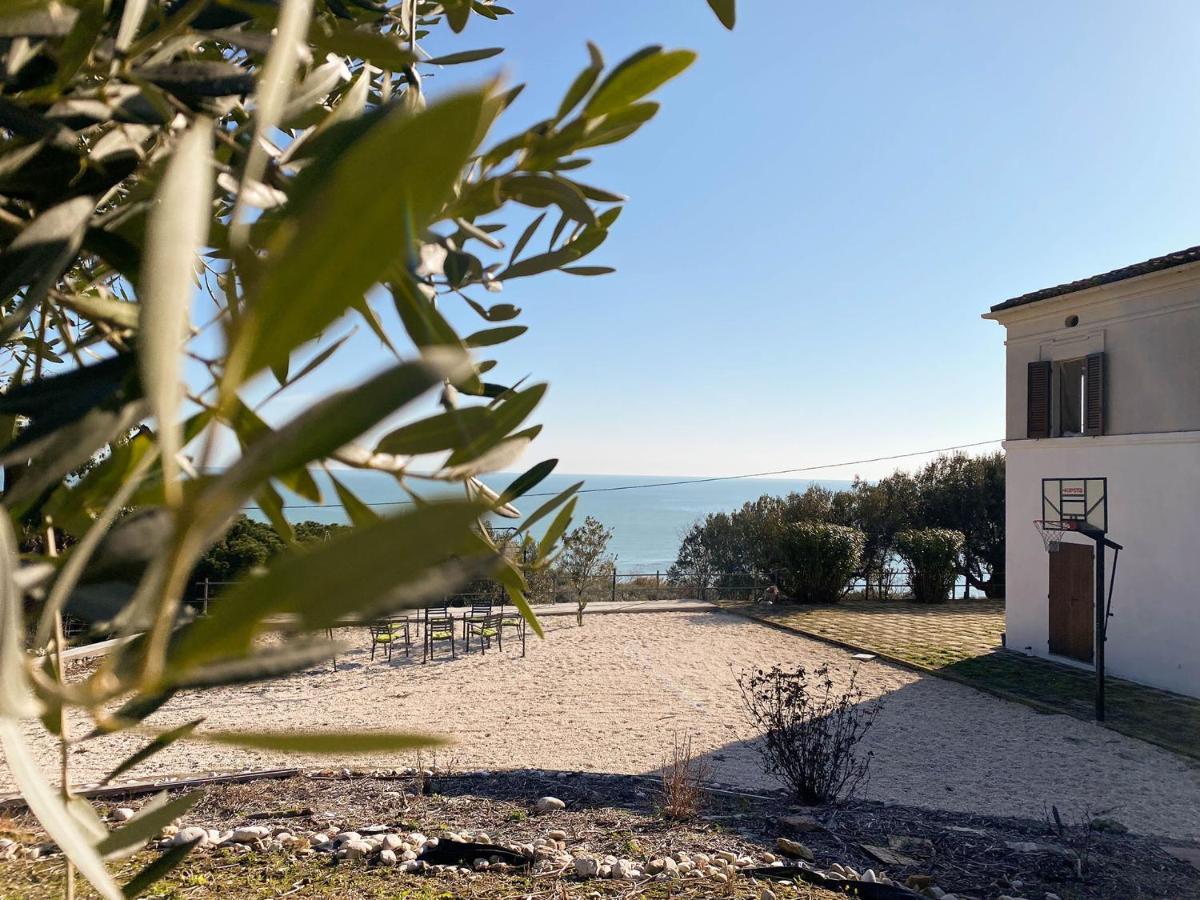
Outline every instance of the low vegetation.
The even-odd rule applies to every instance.
[[[783,565],[779,573],[779,586],[790,598],[809,603],[830,603],[841,599],[849,588],[852,580],[860,568],[864,543],[864,535],[860,529],[817,521],[800,521],[786,524],[780,528],[778,537],[780,558]]]
[[[1041,898],[1048,893],[1075,900],[1108,900],[1115,897],[1192,897],[1200,895],[1200,872],[1164,853],[1155,839],[1093,826],[1088,837],[1090,862],[1081,876],[1075,862],[1075,836],[1061,833],[1053,819],[1019,819],[957,813],[857,800],[843,806],[796,810],[785,796],[770,791],[753,796],[712,792],[696,819],[663,821],[646,778],[565,773],[499,772],[437,776],[422,786],[384,773],[351,772],[213,786],[184,820],[227,829],[250,823],[301,834],[381,822],[433,836],[486,832],[493,841],[526,843],[563,831],[568,853],[598,857],[611,854],[645,861],[679,851],[713,857],[724,850],[758,857],[775,851],[780,836],[801,843],[812,852],[815,868],[840,866],[882,872],[932,898],[938,891],[992,898],[1002,895]],[[761,879],[740,876],[725,884],[699,877],[637,882],[578,877],[572,872],[448,872],[417,874],[318,853],[304,858],[288,852],[223,848],[196,851],[154,889],[151,895],[176,900],[296,898],[303,900],[362,898],[417,900],[632,897],[683,900],[718,897],[759,900],[768,885]],[[49,900],[62,896],[64,869],[61,855],[32,860],[0,861],[0,894],[26,900]],[[834,900],[848,895],[810,885],[775,881],[768,887],[779,899]],[[46,837],[28,814],[15,814],[16,820],[0,821],[0,833],[31,844]],[[122,879],[158,857],[155,852],[141,852],[113,866]],[[533,801],[549,792],[567,801],[566,809],[550,814],[536,813]],[[100,807],[145,805],[143,798],[114,798]],[[893,863],[881,863],[871,851],[896,853]],[[1039,853],[1013,850],[1019,844],[1037,844]],[[83,887],[80,898],[96,896]]]
[[[736,676],[746,710],[759,732],[758,750],[768,772],[779,778],[797,801],[807,804],[844,803],[868,780],[872,754],[861,752],[858,745],[871,728],[881,708],[877,701],[866,701],[863,691],[856,686],[854,670],[849,673],[846,688],[836,688],[828,668],[822,665],[810,674],[803,666],[788,671],[776,666],[769,670],[747,670]]]
[[[710,782],[713,772],[712,764],[705,759],[696,756],[693,752],[691,737],[683,739],[675,732],[670,753],[663,759],[660,810],[663,817],[669,820],[686,820],[694,818],[702,811],[706,798],[706,785]]]
[[[897,534],[895,544],[896,550],[907,566],[911,574],[911,591],[916,601],[929,603],[946,601],[953,589],[959,562],[963,549],[964,537],[962,533],[948,529],[927,528],[907,530]]]

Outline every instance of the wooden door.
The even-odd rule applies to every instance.
[[[1095,627],[1094,590],[1094,547],[1064,541],[1057,551],[1049,554],[1049,649],[1051,653],[1086,662],[1092,662]]]

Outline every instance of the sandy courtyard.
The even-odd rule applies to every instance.
[[[867,743],[875,755],[867,798],[950,810],[1041,818],[1051,802],[1072,816],[1085,810],[1115,817],[1138,832],[1200,840],[1200,767],[1166,751],[1070,717],[1045,715],[955,684],[874,661],[856,662],[846,652],[720,612],[592,615],[582,629],[570,618],[547,618],[545,642],[530,636],[528,655],[522,660],[513,640],[505,650],[422,665],[419,658],[369,661],[367,632],[347,629],[338,636],[353,646],[334,673],[327,667],[273,683],[225,690],[214,696],[180,695],[150,721],[166,727],[206,715],[208,726],[259,729],[407,729],[452,735],[456,743],[437,758],[463,768],[531,767],[633,773],[654,771],[677,732],[713,761],[716,780],[750,789],[771,786],[754,751],[743,742],[754,736],[741,707],[732,670],[750,666],[830,664],[843,673],[856,664],[860,687],[885,704]],[[325,765],[329,760],[188,744],[175,744],[126,777],[289,765]],[[114,736],[78,746],[71,759],[77,782],[96,781],[141,742],[127,736]],[[338,761],[361,766],[399,766],[412,758],[352,757]],[[6,766],[0,764],[0,789],[12,789]],[[57,753],[44,744],[43,759],[54,769]]]

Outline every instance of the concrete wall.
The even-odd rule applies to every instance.
[[[989,316],[1007,328],[1006,400],[1006,436],[1013,441],[1027,438],[1027,366],[1030,361],[1074,359],[1096,351],[1106,352],[1106,434],[1138,434],[1200,430],[1200,265],[1191,265],[1039,302]],[[1065,321],[1071,314],[1079,317],[1078,325],[1066,328]]]
[[[1200,429],[1180,433],[1043,440],[1006,441],[1006,581],[1007,647],[1048,659],[1048,556],[1031,521],[1041,517],[1041,478],[1046,477],[1108,477],[1109,537],[1125,547],[1119,556],[1106,651],[1107,672],[1112,675],[1200,698]]]

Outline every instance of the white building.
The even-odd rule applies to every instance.
[[[1077,665],[1091,666],[1094,603],[1085,564],[1078,571],[1080,584],[1064,593],[1060,568],[1095,545],[1073,534],[1065,540],[1083,545],[1056,562],[1055,584],[1051,586],[1050,558],[1032,521],[1042,518],[1042,478],[1107,478],[1108,536],[1125,547],[1119,556],[1105,651],[1107,674],[1194,696],[1200,696],[1200,246],[1114,271],[1007,300],[984,315],[1006,327],[1006,594],[1006,641],[1010,649]]]

